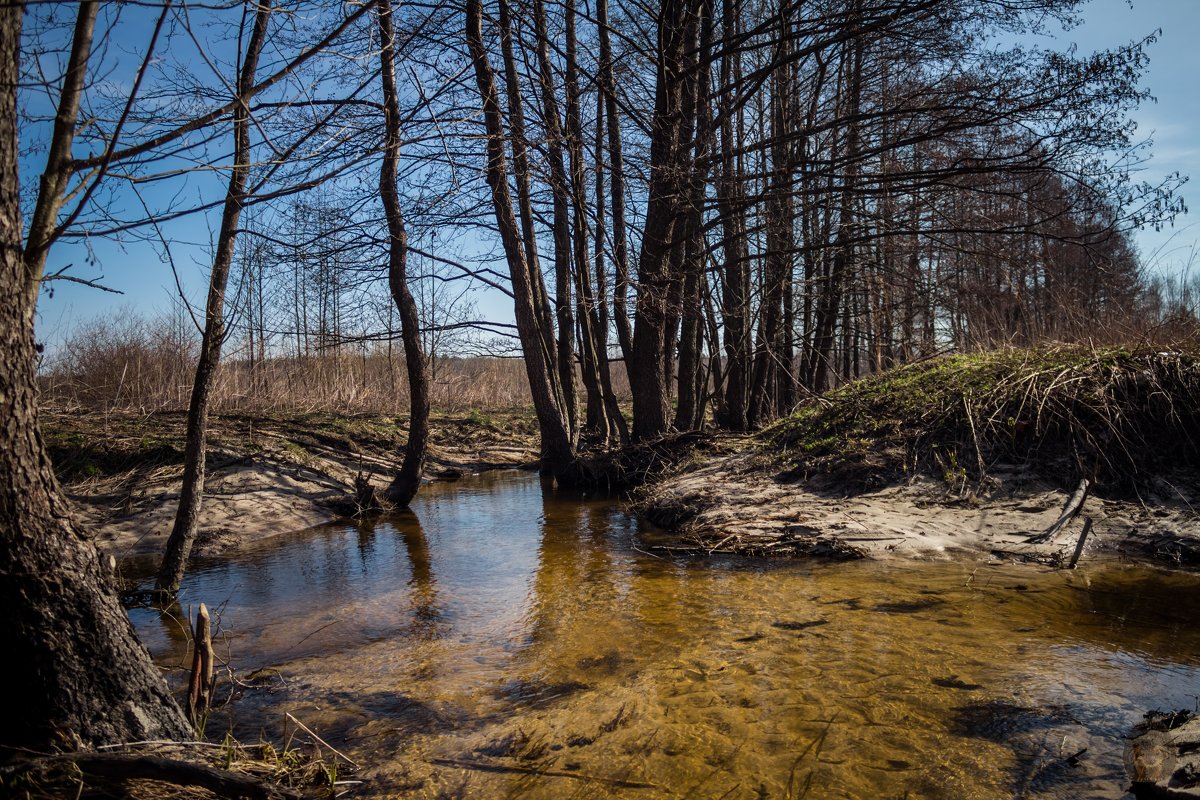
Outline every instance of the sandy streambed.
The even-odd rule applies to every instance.
[[[339,773],[354,794],[374,797],[677,798],[838,797],[1013,798],[1122,798],[1128,785],[1126,736],[1148,707],[1183,708],[1200,689],[1200,582],[1189,573],[1087,560],[1078,571],[967,559],[821,561],[697,556],[650,550],[661,538],[610,497],[556,490],[529,473],[491,473],[429,488],[406,514],[368,524],[323,526],[198,560],[184,581],[181,604],[205,602],[216,612],[218,650],[237,681],[223,681],[209,735],[231,728],[244,741],[287,738],[289,713],[357,763]],[[165,667],[186,664],[187,643],[175,618],[148,607],[130,612],[141,638]]]

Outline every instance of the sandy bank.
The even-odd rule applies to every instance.
[[[337,417],[326,415],[253,416],[225,415],[215,418],[209,437],[208,472],[195,552],[208,555],[247,542],[328,522],[337,517],[336,506],[352,494],[353,479],[361,471],[371,476],[374,485],[383,485],[398,467],[406,432],[402,420],[383,417]],[[184,415],[180,413],[136,414],[77,414],[45,413],[42,424],[65,491],[101,548],[119,558],[162,552],[174,520],[182,473]],[[535,428],[523,414],[491,415],[436,415],[425,476],[427,480],[452,480],[469,472],[525,466],[537,459]]]
[[[1094,522],[1086,553],[1106,552],[1175,565],[1200,566],[1200,426],[1195,400],[1200,394],[1200,354],[1188,349],[1050,347],[1016,348],[931,358],[881,372],[807,399],[788,416],[755,435],[742,437],[736,451],[714,459],[680,461],[676,471],[652,487],[640,507],[649,518],[682,535],[682,546],[705,551],[846,557],[905,555],[928,557],[964,551],[1009,558],[1056,562],[1072,555],[1087,517]],[[1078,516],[1044,541],[1030,541],[1059,518],[1069,497],[1085,478],[1091,491]]]
[[[1200,501],[1196,486],[1162,481],[1163,495],[1143,497],[1143,503],[1088,496],[1079,515],[1048,543],[1034,543],[1027,540],[1056,522],[1071,494],[999,469],[993,472],[992,490],[982,497],[969,492],[963,498],[947,485],[926,477],[867,491],[853,491],[829,478],[795,482],[781,480],[763,467],[761,455],[740,453],[667,478],[649,491],[638,507],[649,519],[678,534],[677,549],[776,556],[825,556],[838,558],[943,557],[964,553],[1053,562],[1071,558],[1086,516],[1094,521],[1082,558],[1111,554],[1170,565],[1200,567]]]

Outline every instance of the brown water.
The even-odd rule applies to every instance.
[[[897,798],[1124,797],[1123,736],[1148,708],[1194,707],[1200,699],[1200,580],[1198,576],[1107,564],[1066,572],[974,562],[821,564],[656,557],[640,550],[652,536],[612,500],[551,491],[528,473],[497,473],[424,490],[410,513],[371,527],[331,526],[269,539],[235,556],[193,566],[181,602],[205,602],[220,614],[220,650],[245,685],[209,725],[210,737],[231,723],[240,739],[279,738],[288,711],[362,765],[352,792],[420,797]],[[147,609],[131,613],[142,639],[163,663],[183,664],[185,646],[177,624]]]

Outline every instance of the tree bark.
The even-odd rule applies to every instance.
[[[239,103],[233,112],[234,156],[213,263],[206,306],[205,323],[189,408],[185,450],[185,465],[178,509],[156,581],[156,589],[169,595],[178,592],[196,535],[205,481],[207,427],[211,393],[225,338],[224,301],[237,238],[239,220],[249,175],[251,151],[249,98],[254,88],[258,59],[263,47],[271,11],[270,4],[260,4],[257,8],[238,83]]]
[[[157,670],[138,641],[116,597],[108,565],[101,558],[89,535],[76,525],[58,485],[38,424],[34,311],[46,251],[28,253],[22,242],[16,100],[22,6],[14,3],[0,8],[0,121],[0,291],[8,300],[0,305],[0,451],[0,604],[0,651],[5,655],[10,692],[0,719],[0,745],[37,749],[68,748],[148,738],[185,738],[190,728]],[[51,153],[69,153],[78,113],[78,91],[85,77],[96,3],[82,3],[68,72]],[[42,192],[60,192],[63,184],[43,179]],[[39,196],[38,206],[61,208],[61,200]],[[57,221],[57,210],[46,218],[52,226]]]

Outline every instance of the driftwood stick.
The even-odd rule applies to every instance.
[[[1040,533],[1027,538],[1026,541],[1030,543],[1044,543],[1052,541],[1058,534],[1079,512],[1090,490],[1091,484],[1088,478],[1083,478],[1075,491],[1067,501],[1059,518],[1050,526]]]
[[[199,730],[204,713],[211,676],[211,639],[208,629],[208,613],[205,605],[201,604],[195,620],[193,632],[193,657],[189,678],[186,707],[188,717],[195,728]],[[205,673],[205,642],[209,642],[209,672],[207,680]]]
[[[212,643],[210,616],[205,604],[201,602],[197,616],[197,645],[201,658],[201,677],[202,711],[206,711],[211,705],[215,679],[213,666],[214,658]]]
[[[1073,554],[1067,567],[1074,570],[1083,551],[1086,540],[1091,530],[1093,522],[1092,517],[1085,517],[1083,530],[1080,535]]]
[[[596,776],[563,771],[477,761],[443,758],[436,758],[429,760],[432,764],[489,772],[526,774],[541,776],[569,778],[584,781],[601,783],[611,786],[623,788],[657,788],[655,784]]]
[[[253,777],[234,773],[199,764],[153,756],[140,756],[111,753],[83,753],[51,757],[73,762],[84,774],[107,778],[153,780],[181,786],[197,786],[207,789],[220,797],[247,798],[251,800],[299,800],[303,794],[265,782]]]
[[[285,712],[285,717],[293,722],[301,729],[310,735],[320,744],[324,746],[355,768],[359,766],[356,762],[329,744],[313,731],[290,713]]]
[[[734,539],[737,535],[736,533],[728,535],[715,545],[709,550],[710,554],[716,551],[732,539]]]
[[[189,719],[198,730],[211,701],[214,686],[213,655],[209,614],[205,604],[201,603],[196,617],[193,642],[193,659],[189,680],[186,709]]]

